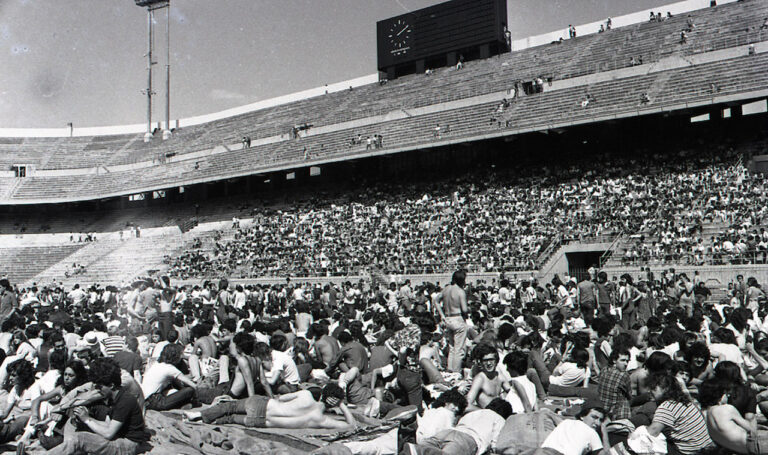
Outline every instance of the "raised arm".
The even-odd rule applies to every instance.
[[[349,426],[356,428],[357,424],[352,414],[344,403],[340,403],[339,408],[345,419],[344,421],[337,420],[333,416],[325,414],[318,426],[319,428],[328,429],[348,429]]]

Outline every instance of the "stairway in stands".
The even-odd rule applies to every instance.
[[[66,258],[75,254],[83,245],[73,244],[71,245],[35,246],[4,248],[0,249],[0,274],[7,275],[12,284],[21,283],[30,281],[38,274],[60,262]]]
[[[159,228],[150,233],[143,233],[141,238],[126,238],[122,240],[114,237],[106,238],[90,243],[38,274],[33,281],[40,283],[63,282],[66,287],[78,283],[122,284],[129,281],[133,278],[153,270],[162,270],[165,266],[162,261],[165,255],[181,247],[181,232],[177,227],[172,228]],[[84,265],[85,271],[72,276],[73,264]]]

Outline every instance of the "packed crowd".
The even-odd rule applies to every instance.
[[[547,167],[539,164],[470,175],[457,180],[402,185],[374,184],[350,198],[317,200],[279,210],[266,208],[254,210],[254,218],[206,244],[189,245],[183,254],[167,259],[172,278],[213,277],[220,271],[242,278],[289,274],[295,276],[341,276],[360,273],[370,266],[388,273],[441,273],[460,265],[473,272],[537,270],[558,243],[633,234],[633,238],[618,253],[626,264],[721,263],[751,263],[764,260],[765,247],[756,236],[766,212],[764,180],[737,164],[734,150],[719,150],[714,159],[695,151],[633,157],[599,156],[590,161],[581,160]],[[702,236],[702,225],[728,222],[735,227],[709,239]],[[514,243],[501,240],[514,237]]]
[[[768,234],[760,226],[765,224],[765,218],[767,214],[764,177],[749,174],[743,166],[732,166],[725,168],[711,168],[679,177],[674,185],[681,190],[672,207],[658,217],[648,221],[625,249],[622,260],[626,264],[663,264],[674,263],[696,265],[712,264],[717,265],[728,264],[765,263],[768,246]],[[702,230],[705,223],[717,229],[707,238]]]
[[[762,427],[768,407],[768,301],[756,279],[737,276],[724,300],[713,302],[699,274],[689,277],[669,269],[657,276],[645,267],[638,276],[609,277],[594,268],[583,282],[567,276],[541,284],[534,276],[501,275],[499,281],[467,283],[465,270],[455,272],[450,284],[370,281],[337,285],[286,282],[269,286],[230,286],[227,280],[175,287],[168,276],[141,279],[125,287],[76,286],[68,292],[56,285],[18,290],[1,279],[0,381],[5,399],[1,410],[0,443],[15,441],[21,452],[47,449],[53,453],[137,453],[151,448],[151,432],[144,421],[146,411],[183,412],[184,419],[214,425],[295,429],[358,430],[364,417],[398,422],[402,439],[386,453],[425,454],[541,453],[546,455],[599,453],[768,453],[768,433]],[[348,453],[369,453],[371,446],[347,443]]]

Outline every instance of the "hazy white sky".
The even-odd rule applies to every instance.
[[[438,3],[442,0],[171,0],[172,119],[206,114],[276,96],[377,72],[375,21]],[[140,92],[146,85],[146,11],[131,0],[0,0],[0,127],[62,127],[73,121],[76,127],[142,123],[146,115],[145,97]],[[580,24],[667,4],[674,0],[508,0],[509,25],[515,39],[559,29],[571,23]],[[155,71],[157,95],[163,95],[164,67],[164,41],[158,40],[156,48],[160,62]],[[158,96],[154,112],[155,120],[163,115],[163,97]],[[164,33],[165,12],[158,12],[158,30]]]

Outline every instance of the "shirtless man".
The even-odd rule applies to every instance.
[[[242,396],[243,392],[247,392],[248,397],[256,396],[256,380],[264,389],[268,398],[273,396],[270,386],[266,378],[262,364],[259,358],[253,355],[255,340],[253,336],[244,332],[239,332],[234,336],[230,345],[230,353],[232,357],[236,359],[237,363],[235,374],[230,391],[231,395],[235,397]]]
[[[501,396],[502,392],[510,390],[510,384],[503,380],[496,369],[499,361],[499,356],[497,351],[491,346],[487,344],[479,344],[473,351],[473,357],[481,362],[482,371],[473,378],[472,385],[467,395],[467,412],[476,410],[486,408],[492,400]]]
[[[198,323],[190,330],[190,336],[194,340],[193,351],[189,358],[190,374],[192,378],[198,382],[202,381],[207,377],[214,375],[216,369],[220,373],[213,385],[229,382],[228,360],[228,356],[224,355],[217,361],[218,349],[216,340],[210,335],[212,327],[209,323]]]
[[[201,411],[185,411],[185,416],[191,420],[203,419],[202,422],[222,424],[237,423],[248,427],[263,428],[279,428],[294,429],[298,428],[337,429],[348,429],[356,426],[355,419],[343,402],[344,392],[337,384],[330,383],[323,388],[320,401],[315,401],[310,391],[304,390],[280,396],[272,399],[261,396],[255,396],[235,401],[222,403]],[[338,407],[344,417],[343,422],[324,412],[329,409]]]
[[[302,337],[306,337],[307,332],[309,328],[313,321],[313,318],[309,311],[308,305],[304,301],[296,303],[296,312],[295,319],[294,323],[297,336]]]
[[[328,328],[325,324],[313,323],[309,328],[307,332],[307,336],[310,340],[314,339],[314,350],[317,360],[321,362],[327,367],[337,355],[340,350],[339,344],[335,338],[331,337],[328,333]]]
[[[699,388],[699,400],[705,411],[707,427],[710,437],[720,446],[730,451],[741,454],[768,454],[768,432],[760,431],[741,415],[735,407],[727,403],[726,384],[713,378],[701,384]]]
[[[454,372],[461,372],[467,335],[467,325],[464,319],[468,313],[466,293],[463,288],[466,280],[466,271],[458,270],[453,274],[451,284],[445,287],[437,297],[435,306],[441,316],[441,325],[445,329],[450,348],[447,364],[447,370]]]
[[[177,295],[177,291],[173,288],[167,287],[160,292],[158,319],[158,326],[161,332],[162,340],[168,340],[168,333],[173,327],[173,305]]]

